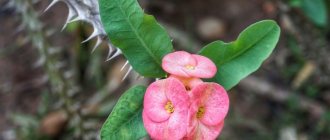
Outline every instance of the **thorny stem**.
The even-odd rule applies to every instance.
[[[59,98],[64,101],[63,109],[65,110],[67,114],[69,119],[75,116],[79,118],[78,122],[79,134],[83,134],[82,118],[79,111],[81,109],[72,109],[74,102],[71,98],[69,94],[75,92],[74,85],[73,87],[71,82],[70,84],[63,74],[57,67],[57,61],[49,52],[51,47],[45,38],[46,34],[42,29],[42,22],[38,18],[38,14],[33,8],[31,0],[15,0],[14,3],[15,8],[22,17],[22,23],[26,28],[27,33],[31,38],[32,43],[37,49],[40,55],[40,59],[48,77],[51,87],[51,92],[57,94],[58,94]]]

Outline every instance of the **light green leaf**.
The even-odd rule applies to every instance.
[[[164,77],[165,73],[161,67],[161,61],[163,56],[173,51],[173,47],[170,39],[168,35],[162,26],[158,24],[154,17],[149,15],[145,15],[143,11],[136,0],[100,0],[100,13],[103,25],[112,42],[116,47],[120,48],[124,55],[129,61],[129,62],[137,72],[146,77]]]
[[[200,54],[205,56],[211,59],[216,65],[218,69],[216,76],[210,80],[216,82],[222,85],[228,90],[235,86],[239,81],[258,69],[261,65],[264,60],[269,56],[275,47],[279,39],[280,31],[280,27],[273,21],[269,20],[265,20],[254,24],[250,26],[241,33],[236,41],[229,43],[225,43],[221,41],[216,41],[208,45],[201,50]]]
[[[143,86],[135,86],[130,89],[124,93],[117,103],[113,110],[104,124],[101,130],[101,139],[104,140],[133,140],[141,138],[147,135],[147,133],[144,127],[142,119],[142,113],[143,99],[146,88]]]

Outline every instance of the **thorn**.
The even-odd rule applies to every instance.
[[[99,33],[95,30],[87,39],[82,42],[83,43],[85,43],[89,41],[95,37],[99,36]]]
[[[102,41],[102,39],[103,38],[99,37],[98,36],[97,41],[93,48],[91,53],[93,53],[96,49],[97,48],[101,45]]]
[[[13,33],[14,34],[16,34],[23,31],[25,29],[25,25],[24,24],[20,24],[15,30]]]
[[[66,66],[66,63],[64,62],[59,62],[55,64],[55,69],[60,69]]]
[[[136,74],[135,81],[136,81],[140,80],[142,76],[140,75],[138,75],[140,74],[136,72]]]
[[[45,62],[45,57],[40,57],[37,61],[33,66],[36,68],[42,66]]]
[[[53,29],[48,30],[46,31],[46,35],[47,37],[52,36],[55,32],[55,30]]]
[[[110,58],[113,51],[113,47],[108,41],[108,45],[109,51],[108,52],[107,59]]]
[[[47,83],[49,80],[49,76],[47,75],[43,75],[40,79],[41,83]]]
[[[63,26],[61,30],[62,33],[66,27],[67,27],[68,23],[67,21]]]
[[[58,2],[60,2],[60,0],[53,0],[43,12],[44,13],[50,9],[52,7]]]
[[[128,70],[124,76],[122,80],[123,81],[124,81],[132,70],[132,69],[131,65]]]
[[[24,37],[22,41],[21,40],[20,45],[24,46],[25,45],[30,42],[31,42],[31,39],[27,37]]]
[[[106,60],[107,61],[109,61],[121,54],[121,51],[118,49],[116,49],[116,51],[111,57]]]
[[[67,79],[72,78],[74,76],[74,72],[70,71],[65,71],[64,73],[64,77]]]
[[[55,54],[61,52],[61,49],[58,47],[51,47],[53,48],[48,48],[48,53],[52,55],[53,54]]]
[[[81,20],[82,20],[82,18],[78,16],[72,19],[65,23],[67,24]]]
[[[129,63],[128,60],[127,60],[120,70],[120,71],[124,71],[123,70],[127,65]]]
[[[138,80],[143,79],[144,79],[144,76],[142,76],[138,74],[137,78],[138,76]]]
[[[71,5],[67,4],[68,6],[68,11],[69,9],[68,13],[69,12],[65,23],[61,30],[62,31],[66,28],[69,22],[70,21],[74,19],[77,15],[76,11],[73,9]]]
[[[33,2],[32,0],[32,4],[36,4],[41,1],[37,0],[34,0]]]

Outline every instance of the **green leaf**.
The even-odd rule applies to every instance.
[[[300,7],[302,4],[302,0],[289,0],[288,3],[290,6],[295,7]]]
[[[116,47],[120,48],[124,55],[129,61],[135,71],[146,77],[164,77],[166,73],[165,73],[161,67],[161,61],[163,56],[173,51],[173,47],[170,39],[168,35],[162,26],[158,24],[154,17],[149,15],[145,15],[143,11],[136,0],[100,0],[100,11],[101,19],[106,31],[112,42]]]
[[[300,8],[307,17],[315,24],[319,26],[326,26],[327,22],[328,13],[327,12],[326,2],[323,0],[289,0],[288,2],[290,6]]]
[[[275,47],[279,39],[280,31],[280,27],[273,21],[269,20],[265,20],[254,24],[250,26],[241,33],[236,41],[229,43],[225,43],[221,41],[216,41],[209,44],[200,51],[200,54],[205,56],[211,59],[216,65],[218,69],[216,76],[210,80],[216,82],[222,85],[228,90],[235,86],[239,81],[258,69],[261,65],[264,60],[269,56]]]
[[[147,133],[144,127],[142,119],[142,113],[143,99],[146,88],[143,86],[135,86],[130,89],[124,93],[117,103],[113,110],[104,124],[101,130],[101,139],[104,140],[131,140],[138,139],[147,135]]]
[[[317,25],[320,26],[325,26],[327,23],[327,11],[326,7],[325,2],[324,0],[302,0],[301,8],[307,17]]]

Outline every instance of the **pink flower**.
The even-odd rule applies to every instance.
[[[189,77],[204,78],[212,78],[216,73],[217,69],[215,65],[211,60],[206,57],[199,55],[190,54],[190,53],[183,51],[176,51],[165,56],[162,61],[162,68],[167,72],[173,75],[189,78]]]
[[[169,139],[173,140],[182,139],[186,135],[188,126],[188,117],[189,101],[189,97],[187,92],[183,84],[178,80],[174,78],[169,78],[157,81],[151,84],[147,89],[144,99],[144,107],[142,116],[145,128],[149,134],[152,139]]]
[[[185,139],[192,140],[212,140],[217,138],[223,127],[224,123],[224,119],[227,114],[229,107],[229,99],[227,93],[223,87],[218,84],[214,83],[202,83],[193,88],[191,92],[191,102],[189,111],[188,115],[189,119],[188,133]]]
[[[199,78],[211,78],[216,74],[217,69],[214,63],[209,59],[203,56],[190,54],[183,51],[178,51],[166,55],[163,59],[162,66],[164,70],[170,74],[169,78],[152,83],[147,89],[144,99],[144,106],[142,114],[144,125],[147,131],[152,139],[170,139],[176,140],[180,139],[195,140],[211,140],[216,138],[221,131],[224,125],[224,120],[229,108],[229,100],[225,89],[218,84],[214,83],[205,83]]]

